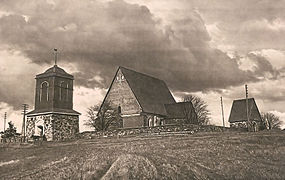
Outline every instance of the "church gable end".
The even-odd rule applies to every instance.
[[[121,113],[122,116],[127,115],[137,115],[141,113],[141,108],[127,81],[125,78],[124,74],[122,73],[120,69],[119,68],[111,84],[108,92],[105,98],[103,103],[110,102],[112,107],[117,108],[118,108]]]

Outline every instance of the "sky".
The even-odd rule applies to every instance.
[[[0,0],[0,131],[3,130],[3,122],[4,112],[8,113],[8,121],[12,121],[20,133],[22,120],[21,107],[23,103],[29,104],[32,111],[34,102],[35,76],[53,65],[53,49],[58,48],[58,65],[75,76],[74,99],[74,109],[82,113],[80,120],[80,131],[89,130],[84,124],[87,108],[101,102],[104,97],[118,66],[123,66],[160,78],[166,82],[177,101],[181,100],[186,94],[193,94],[199,96],[206,102],[211,113],[211,124],[222,125],[220,97],[223,96],[226,126],[229,117],[232,101],[245,97],[244,85],[248,84],[250,97],[254,97],[261,112],[271,112],[279,116],[285,125],[285,20],[285,0],[277,0],[273,1],[267,0],[121,0],[28,0]]]

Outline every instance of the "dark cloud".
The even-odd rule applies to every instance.
[[[0,89],[0,101],[3,102],[7,103],[7,104],[12,106],[13,108],[17,110],[22,109],[22,104],[25,103],[32,105],[34,101],[33,102],[34,96],[34,90],[33,92],[34,87],[32,85],[35,83],[29,83],[31,84],[25,83],[20,83],[22,84],[20,85],[24,84],[24,86],[18,87],[16,87],[21,84],[16,84],[15,84],[1,88]],[[33,79],[29,79],[21,77],[22,80],[27,82],[32,80],[33,82]],[[15,80],[14,83],[16,82]],[[1,107],[0,109],[1,111]]]
[[[91,1],[57,1],[53,4],[43,0],[24,1],[20,0],[15,1],[9,0],[0,2],[0,9],[13,13],[0,18],[0,39],[2,43],[22,52],[36,64],[51,63],[51,50],[56,46],[60,51],[60,64],[64,67],[65,63],[74,63],[80,72],[75,74],[76,84],[89,87],[107,87],[118,66],[124,66],[153,75],[165,80],[172,89],[178,91],[197,91],[215,88],[224,88],[241,84],[245,82],[259,81],[253,72],[240,70],[236,59],[231,58],[221,51],[210,47],[209,43],[211,39],[207,31],[203,20],[199,14],[193,10],[183,12],[183,16],[179,15],[167,27],[163,27],[160,20],[156,19],[146,6],[141,6],[134,4],[129,4],[121,0],[107,2]],[[262,66],[263,70],[267,72],[267,66]],[[93,77],[100,77],[101,81]],[[260,68],[254,71],[259,72]]]
[[[39,66],[33,65],[29,65],[27,60],[17,59],[20,56],[15,55],[11,58],[5,58],[6,54],[1,51],[0,56],[0,108],[1,106],[1,102],[4,102],[11,106],[15,109],[21,109],[22,107],[21,105],[24,103],[32,104],[34,97],[34,91],[35,87],[34,78],[35,74],[33,73],[36,72]],[[5,61],[7,62],[2,62],[2,60]],[[15,62],[8,62],[13,61]]]
[[[269,77],[267,78],[272,79],[277,79],[279,77],[280,73],[277,69],[273,67],[271,63],[264,57],[259,55],[257,55],[253,53],[250,53],[246,56],[255,64],[254,69],[254,73],[256,76],[257,77],[259,76],[263,78],[267,75],[265,74],[268,73]]]
[[[202,15],[207,24],[216,24],[223,38],[218,42],[228,45],[232,45],[235,50],[246,53],[254,50],[271,49],[284,50],[285,48],[284,44],[285,38],[282,34],[285,33],[285,0],[277,0],[273,2],[270,0],[252,0],[248,1],[232,0],[231,1],[225,0],[215,0],[217,1],[208,0],[204,1],[194,0],[187,1],[183,1],[185,7],[193,8],[193,7],[197,8]]]

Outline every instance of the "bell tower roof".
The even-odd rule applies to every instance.
[[[39,78],[54,76],[62,77],[70,79],[74,80],[72,79],[74,79],[72,75],[67,73],[64,69],[61,68],[56,65],[54,65],[54,66],[48,69],[43,73],[37,75],[36,78],[36,79]]]
[[[53,73],[54,72],[62,74],[69,74],[65,72],[66,71],[56,65],[54,65],[54,66],[46,70],[44,73]]]

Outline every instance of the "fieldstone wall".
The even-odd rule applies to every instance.
[[[53,139],[53,132],[52,123],[53,119],[52,115],[47,115],[46,117],[45,115],[44,122],[44,133],[47,140],[48,141],[52,141]]]
[[[154,135],[173,134],[177,134],[181,133],[186,134],[191,134],[201,132],[221,132],[236,131],[237,129],[226,127],[210,125],[204,125],[204,126],[192,124],[183,124],[179,125],[169,125],[152,127],[132,128],[117,129],[117,130],[101,132],[85,132],[81,133],[80,138],[91,139],[95,138],[108,137],[116,137],[131,136],[135,136],[140,135],[138,136],[149,135]]]
[[[77,115],[66,115],[54,114],[53,117],[53,140],[59,141],[71,139],[75,139],[78,136],[79,132],[79,116]]]
[[[35,133],[37,127],[35,126],[38,124],[44,125],[43,126],[43,133],[49,142],[50,141],[53,139],[52,121],[52,115],[48,114],[49,115],[44,115],[32,116],[27,118],[26,131],[26,135],[28,139],[31,139],[32,137]]]
[[[32,136],[35,132],[35,117],[27,117],[26,126],[26,134],[27,138],[31,138]]]
[[[49,114],[45,115],[32,116],[27,118],[26,133],[27,139],[31,140],[33,135],[35,135],[37,126],[39,124],[43,126],[43,133],[48,141],[57,140],[63,140],[72,139],[76,138],[79,132],[79,116],[69,115]]]
[[[246,130],[248,129],[248,125],[247,121],[242,121],[244,122],[240,122],[230,123],[230,127],[233,128],[243,129]],[[261,122],[257,121],[251,121],[250,127],[250,131],[258,131],[260,130],[262,125]]]

